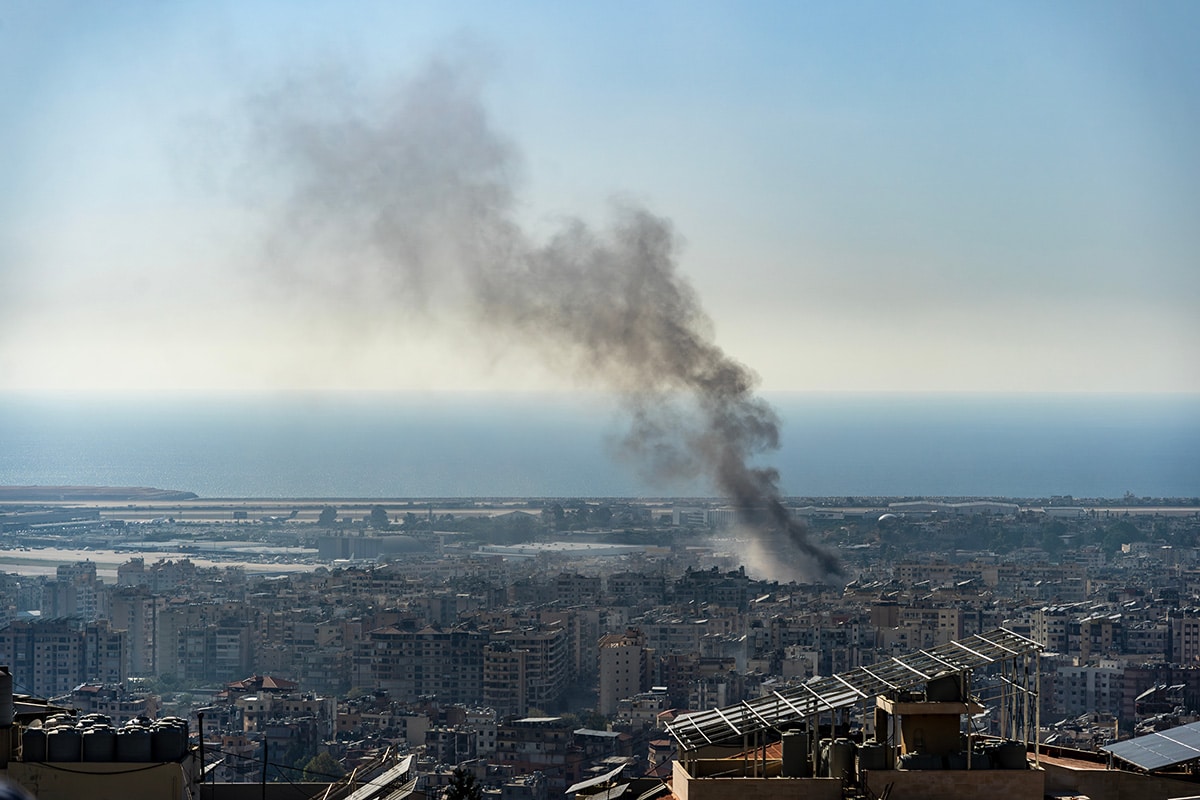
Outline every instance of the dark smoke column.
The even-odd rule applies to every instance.
[[[842,574],[836,558],[812,543],[783,505],[775,470],[750,467],[753,455],[779,446],[779,421],[772,408],[754,394],[755,376],[715,345],[710,321],[689,284],[677,271],[677,240],[668,221],[636,207],[617,208],[614,223],[602,231],[571,219],[545,241],[537,241],[520,226],[515,209],[513,148],[493,130],[466,69],[439,61],[383,98],[357,95],[345,81],[291,86],[259,104],[257,117],[264,161],[284,168],[290,193],[270,250],[290,281],[347,304],[369,303],[383,297],[410,307],[418,299],[435,318],[440,301],[465,304],[481,334],[539,350],[552,366],[573,369],[579,379],[618,394],[632,416],[624,447],[656,482],[707,476],[762,537],[787,543],[796,560],[795,571],[817,580]]]

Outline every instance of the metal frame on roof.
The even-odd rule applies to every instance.
[[[414,756],[408,755],[392,767],[369,781],[349,795],[345,800],[367,800],[383,796],[383,792],[387,791],[386,800],[408,796],[414,790],[416,781],[415,776],[408,775],[412,769]],[[397,785],[403,777],[406,781],[401,785]]]
[[[589,788],[610,781],[616,777],[626,768],[627,764],[623,764],[601,775],[575,783],[566,790],[565,794],[569,795],[577,792],[585,788]]]
[[[1004,628],[991,631],[905,655],[829,677],[824,677],[729,707],[690,714],[668,725],[668,731],[685,751],[692,751],[708,745],[733,744],[764,730],[778,730],[812,716],[857,704],[869,696],[915,688],[937,678],[961,674],[975,669],[1040,651],[1042,644]]]

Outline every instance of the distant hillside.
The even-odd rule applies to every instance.
[[[47,486],[0,486],[0,501],[86,501],[99,502],[122,501],[180,501],[197,499],[198,495],[192,492],[142,487]]]

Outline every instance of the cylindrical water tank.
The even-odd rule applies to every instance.
[[[29,762],[42,762],[46,760],[47,734],[42,727],[27,727],[22,734],[22,760]]]
[[[786,731],[781,738],[781,746],[782,756],[781,773],[783,777],[811,777],[811,770],[809,748],[810,740],[807,732],[799,731]]]
[[[111,762],[115,760],[116,730],[110,726],[96,725],[82,732],[82,761],[87,762]]]
[[[79,762],[81,755],[81,735],[79,731],[73,728],[59,726],[49,731],[46,738],[46,760],[50,762]]]
[[[940,755],[921,753],[906,753],[899,758],[899,768],[906,770],[937,770],[941,769],[943,760]]]
[[[945,765],[948,770],[966,770],[968,765],[967,753],[964,751],[952,753],[945,756]]]
[[[843,779],[853,779],[856,747],[853,741],[846,739],[836,739],[830,745],[828,753],[828,777]]]
[[[118,731],[116,742],[116,761],[130,763],[147,763],[153,761],[152,748],[152,737],[149,729],[139,726],[126,725]]]
[[[995,748],[995,758],[996,766],[1001,769],[1023,769],[1027,768],[1026,750],[1025,745],[1020,742],[1011,741],[1002,743]]]
[[[170,716],[165,718],[161,721],[170,723],[177,727],[180,732],[182,739],[182,756],[187,754],[189,746],[190,727],[187,718],[176,716]]]
[[[14,719],[13,678],[8,666],[0,666],[0,728],[11,727]]]
[[[186,754],[187,746],[187,733],[186,728],[171,720],[161,720],[153,725],[151,730],[152,742],[152,760],[158,762],[180,761]]]
[[[858,751],[858,763],[860,772],[864,770],[871,771],[887,770],[887,746],[877,742],[871,741],[864,744]]]

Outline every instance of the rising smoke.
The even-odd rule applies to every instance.
[[[449,297],[467,305],[472,322],[487,339],[511,338],[540,351],[554,366],[569,369],[621,397],[632,418],[622,446],[657,483],[706,477],[737,506],[756,535],[779,537],[796,561],[792,574],[821,579],[842,574],[836,558],[811,542],[782,504],[776,471],[749,466],[754,455],[779,446],[779,420],[770,406],[754,395],[755,375],[714,344],[711,325],[692,288],[677,271],[677,238],[669,221],[629,204],[615,209],[613,222],[603,230],[569,219],[548,237],[535,237],[519,224],[514,175],[518,161],[514,148],[492,128],[469,68],[439,60],[383,97],[365,95],[337,76],[290,85],[256,102],[256,158],[288,181],[285,210],[271,242],[270,261],[285,272],[286,282],[312,287],[336,302],[359,303],[382,297],[422,304],[430,315]]]

